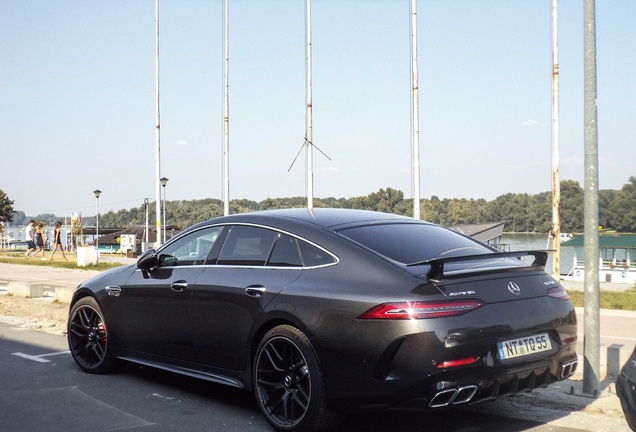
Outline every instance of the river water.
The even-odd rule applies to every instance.
[[[505,251],[541,250],[552,249],[552,241],[548,241],[548,237],[547,233],[543,234],[529,233],[505,233],[501,235],[500,245],[505,246]],[[567,274],[573,266],[573,262],[577,251],[582,254],[581,248],[560,248],[560,274]],[[549,256],[546,268],[546,273],[551,274],[552,270],[552,255]],[[584,260],[582,255],[578,257],[579,261]]]

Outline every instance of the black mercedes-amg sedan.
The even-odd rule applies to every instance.
[[[135,265],[108,270],[80,284],[71,302],[68,326],[68,341],[75,363],[86,372],[107,373],[126,360],[253,391],[261,411],[273,427],[281,431],[320,431],[335,425],[345,413],[384,409],[437,410],[491,399],[501,395],[543,387],[572,375],[577,367],[577,327],[574,309],[564,288],[544,271],[547,251],[502,252],[446,228],[407,217],[364,211],[323,208],[279,210],[232,215],[198,223],[157,249],[145,252]]]

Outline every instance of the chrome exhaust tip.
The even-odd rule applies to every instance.
[[[478,387],[474,385],[469,385],[471,386],[467,386],[459,388],[455,397],[452,403],[455,404],[461,404],[469,402],[475,395],[477,393]]]
[[[567,378],[573,375],[576,370],[578,364],[578,360],[574,358],[574,360],[567,362],[561,364],[561,374],[560,378],[563,379]]]
[[[457,389],[449,389],[437,393],[432,399],[429,404],[429,407],[434,408],[444,407],[450,405],[454,399],[457,393]]]
[[[477,393],[478,387],[474,385],[470,385],[457,388],[448,389],[437,393],[432,399],[429,404],[429,408],[436,408],[445,407],[452,404],[455,405],[469,402],[475,395]]]

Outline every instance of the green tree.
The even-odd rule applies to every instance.
[[[404,195],[402,191],[397,190],[390,188],[381,189],[377,192],[369,194],[367,197],[367,205],[369,210],[372,210],[387,213],[394,213],[394,210],[399,203],[404,200]]]
[[[575,232],[582,232],[584,227],[584,192],[577,181],[569,180],[561,181],[560,189],[561,201],[561,231],[570,233]]]
[[[615,197],[610,206],[610,214],[612,214],[612,223],[617,230],[623,232],[636,232],[636,176],[629,177],[629,183],[625,184],[621,190],[617,192]]]
[[[438,196],[433,195],[430,200],[426,200],[426,199],[422,201],[421,209],[422,219],[434,223],[444,225],[446,224],[446,206],[444,201],[441,201]]]
[[[616,229],[612,222],[613,216],[611,209],[611,204],[614,200],[616,196],[617,191],[613,190],[599,190],[599,224],[604,228]]]
[[[14,201],[9,199],[8,195],[4,191],[0,189],[0,225],[4,225],[4,223],[13,221],[13,217],[14,211],[13,207]]]
[[[505,223],[505,231],[518,232],[527,232],[532,230],[534,222],[531,216],[527,212],[530,202],[530,194],[517,194],[509,193],[504,195],[497,197],[492,204],[491,209],[493,215],[497,220]]]
[[[549,233],[552,227],[552,192],[544,192],[530,196],[527,211],[527,231],[543,233]]]

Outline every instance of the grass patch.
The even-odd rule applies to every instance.
[[[81,267],[77,265],[77,259],[75,254],[65,253],[69,261],[64,261],[59,251],[54,257],[54,261],[47,260],[50,252],[45,252],[45,256],[46,260],[41,260],[39,256],[35,258],[28,259],[24,257],[24,251],[20,251],[16,252],[0,252],[0,263],[25,265],[80,270],[96,270],[101,271],[124,265],[123,263],[111,262],[99,262],[98,264]]]
[[[620,292],[610,291],[600,291],[600,309],[606,309],[623,310],[636,311],[636,287],[629,290]],[[570,298],[575,307],[584,307],[584,291],[576,291],[567,291]]]

